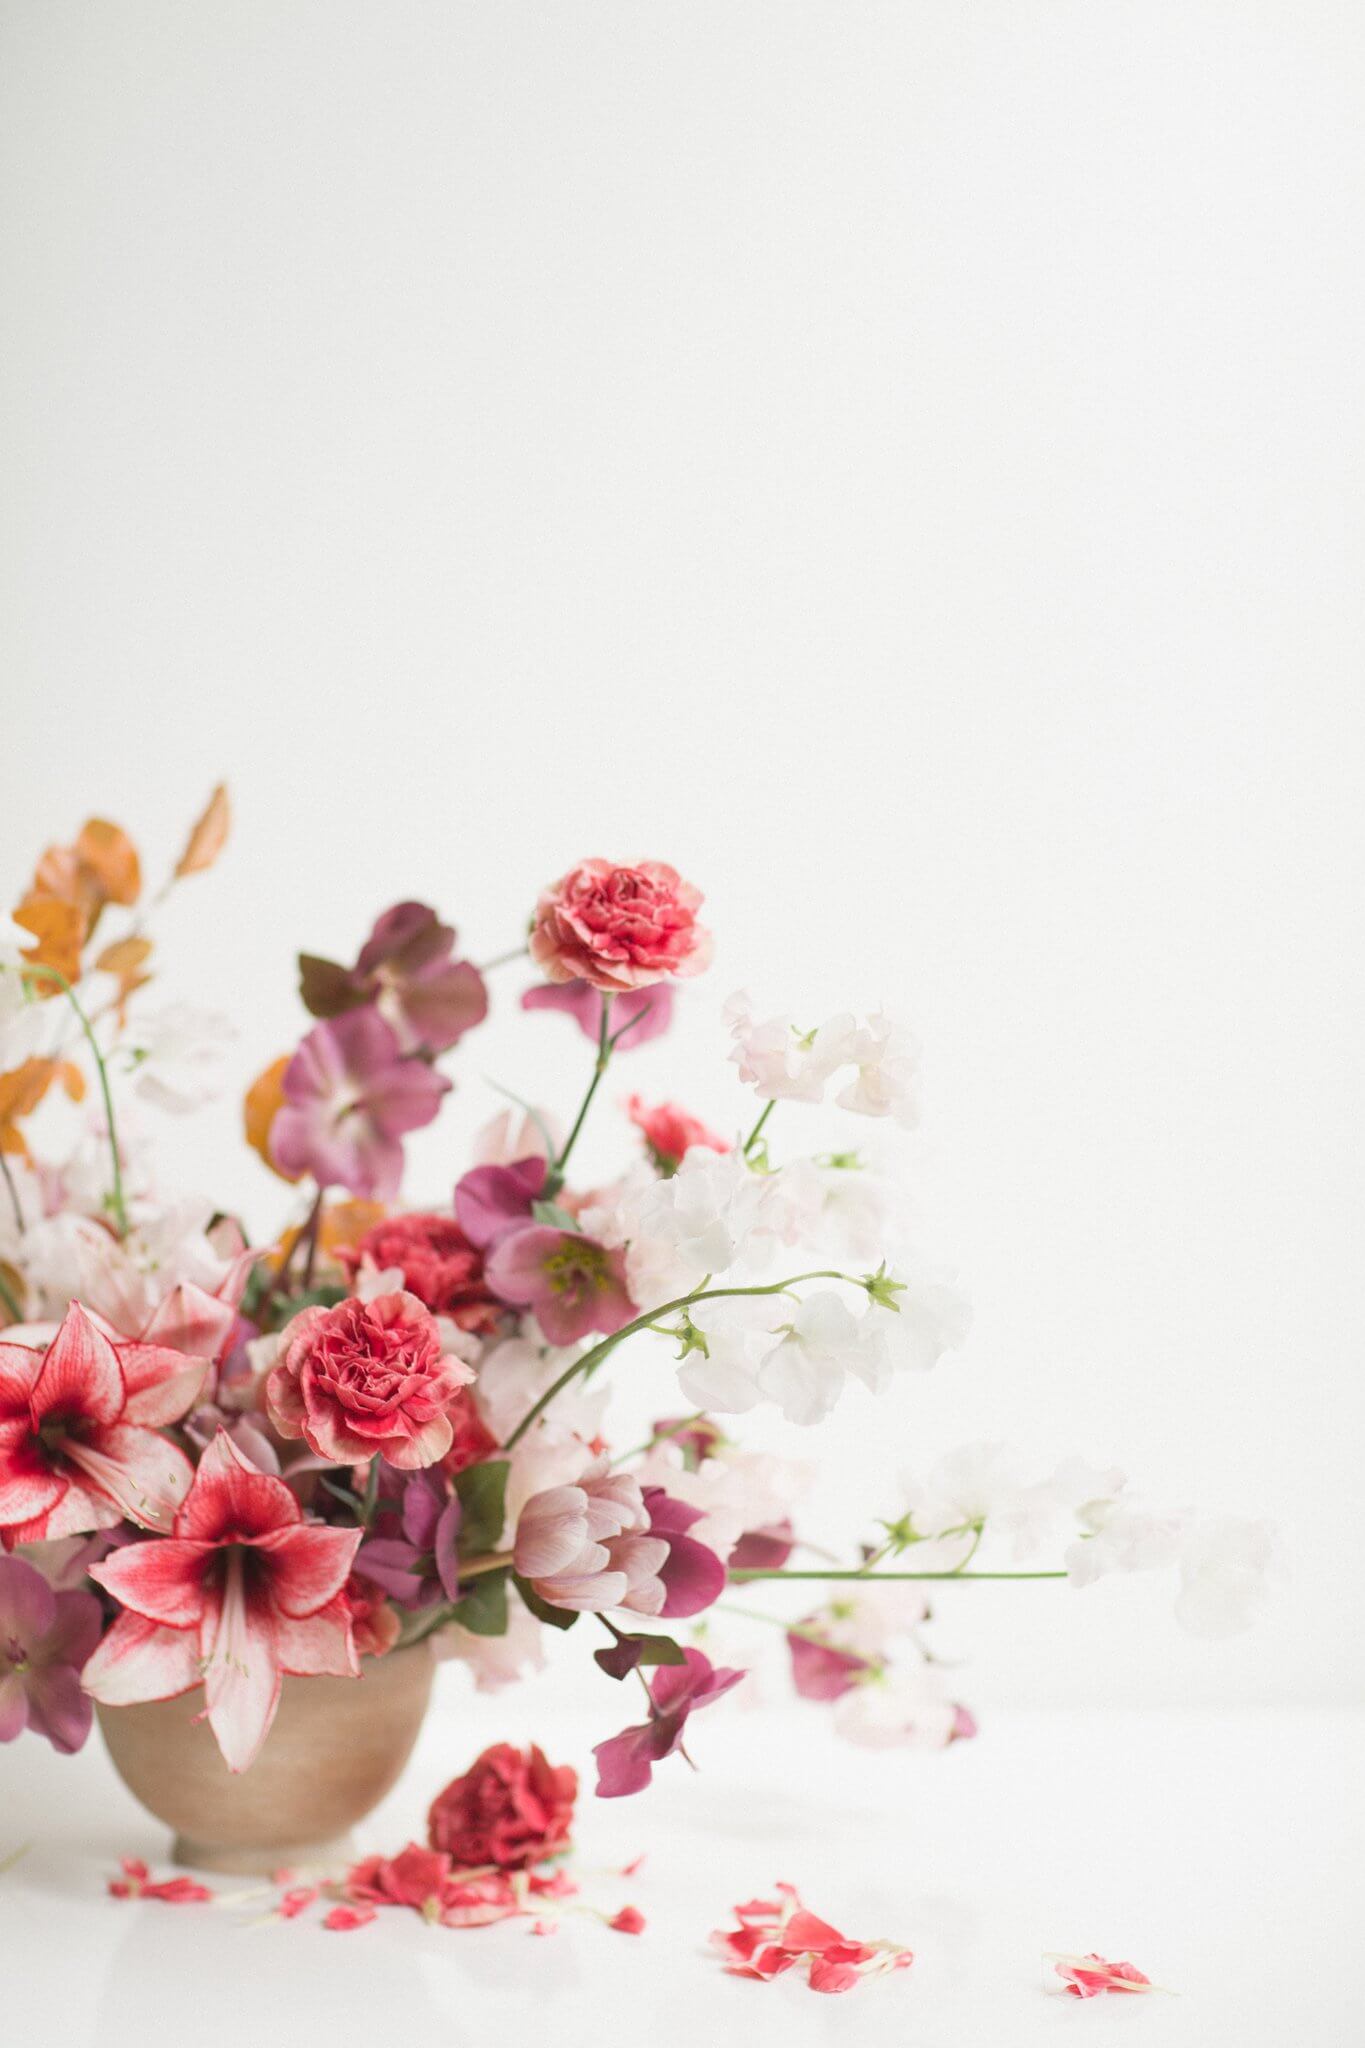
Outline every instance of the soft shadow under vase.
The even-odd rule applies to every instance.
[[[360,1679],[285,1677],[276,1717],[253,1766],[237,1776],[228,1771],[203,1715],[202,1690],[163,1702],[96,1710],[104,1739],[118,1774],[142,1805],[176,1832],[173,1860],[210,1871],[266,1875],[283,1865],[329,1865],[346,1853],[350,1831],[394,1786],[413,1749],[429,1703],[435,1663],[426,1643],[363,1662]]]

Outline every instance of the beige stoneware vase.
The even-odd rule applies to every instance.
[[[142,1805],[176,1832],[172,1855],[177,1863],[220,1873],[267,1874],[282,1866],[329,1865],[347,1854],[349,1832],[393,1787],[412,1752],[429,1703],[434,1667],[429,1645],[423,1644],[363,1662],[361,1678],[285,1678],[276,1719],[253,1766],[239,1776],[230,1773],[204,1720],[202,1690],[168,1701],[96,1710],[104,1739],[119,1776]]]

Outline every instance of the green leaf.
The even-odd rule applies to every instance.
[[[552,1200],[537,1200],[532,1203],[532,1216],[536,1223],[573,1234],[582,1235],[578,1220]]]
[[[641,1633],[633,1639],[641,1645],[638,1663],[643,1666],[675,1666],[685,1664],[684,1650],[675,1640],[663,1634]]]
[[[501,1538],[505,1519],[505,1496],[509,1464],[505,1459],[470,1466],[455,1476],[454,1485],[462,1507],[460,1549],[468,1555],[481,1555],[495,1550]]]
[[[360,1520],[364,1518],[365,1504],[352,1490],[323,1475],[320,1482],[325,1489],[355,1513]]]
[[[288,1305],[291,1312],[312,1305],[332,1307],[348,1298],[345,1289],[334,1285],[320,1285],[288,1296]]]
[[[473,1634],[486,1637],[497,1637],[506,1633],[508,1625],[508,1569],[484,1574],[470,1582],[469,1589],[452,1609],[451,1618]]]
[[[567,1610],[553,1606],[542,1599],[525,1579],[514,1573],[513,1582],[524,1604],[535,1618],[543,1623],[561,1630],[568,1630],[579,1620],[578,1610]]]

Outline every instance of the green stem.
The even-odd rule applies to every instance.
[[[766,1103],[742,1147],[742,1156],[747,1160],[762,1133],[765,1125],[775,1106],[775,1097]]]
[[[24,1233],[26,1226],[16,1184],[10,1167],[4,1152],[0,1150],[0,1172],[6,1184],[17,1228],[20,1234]]]
[[[554,1163],[546,1193],[557,1190],[563,1183],[564,1169],[580,1134],[596,1092],[611,1057],[610,1021],[612,997],[609,993],[603,992],[597,1057],[589,1084],[574,1123],[560,1153]]]
[[[823,1269],[797,1275],[774,1283],[697,1291],[653,1308],[606,1337],[570,1365],[539,1398],[505,1441],[504,1448],[511,1449],[554,1399],[578,1374],[593,1372],[617,1346],[633,1334],[648,1328],[661,1317],[704,1301],[747,1296],[770,1296],[784,1293],[799,1283],[820,1279],[836,1280],[859,1286],[865,1284],[858,1278],[833,1269]]]
[[[97,1068],[108,1130],[113,1176],[111,1203],[117,1234],[120,1240],[128,1235],[129,1224],[124,1195],[120,1157],[112,1096],[105,1062],[91,1023],[70,982],[61,972],[45,965],[22,969],[24,979],[43,978],[55,983],[65,994],[82,1030]]]
[[[487,974],[495,969],[526,956],[528,948],[523,944],[494,957],[480,965],[477,971],[482,974]]]
[[[926,1572],[900,1571],[868,1571],[859,1569],[807,1570],[775,1569],[734,1569],[728,1575],[735,1584],[763,1580],[862,1582],[905,1581],[950,1582],[961,1579],[983,1581],[1045,1580],[1066,1579],[1070,1574],[1064,1570],[1028,1571],[948,1571]]]
[[[618,1454],[611,1462],[613,1466],[622,1464],[633,1458],[645,1455],[661,1444],[671,1441],[698,1422],[705,1419],[705,1411],[697,1411],[666,1428],[656,1430],[649,1440],[624,1453]]]
[[[9,1287],[2,1274],[0,1274],[0,1298],[15,1324],[24,1322],[24,1314],[22,1308]]]

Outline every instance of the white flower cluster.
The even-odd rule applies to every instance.
[[[1274,1534],[1266,1523],[1239,1519],[1201,1520],[1188,1511],[1151,1511],[1127,1495],[1121,1471],[1091,1467],[1078,1457],[1063,1461],[1048,1478],[1027,1478],[995,1443],[962,1446],[939,1461],[924,1483],[906,1481],[904,1495],[916,1540],[912,1553],[916,1569],[952,1571],[962,1566],[984,1530],[1009,1542],[1015,1563],[1034,1556],[1069,1525],[1072,1536],[1062,1556],[1071,1584],[1081,1589],[1112,1573],[1177,1569],[1180,1580],[1174,1612],[1190,1633],[1217,1638],[1249,1627],[1267,1598],[1267,1576],[1274,1559]]]
[[[757,1019],[748,993],[740,990],[727,1001],[722,1014],[732,1038],[731,1058],[743,1080],[766,1100],[822,1101],[829,1082],[839,1073],[852,1070],[835,1100],[839,1106],[862,1115],[891,1118],[907,1128],[918,1122],[918,1046],[905,1028],[883,1013],[873,1013],[861,1022],[850,1013],[841,1013],[813,1030],[803,1031],[788,1014]]]

